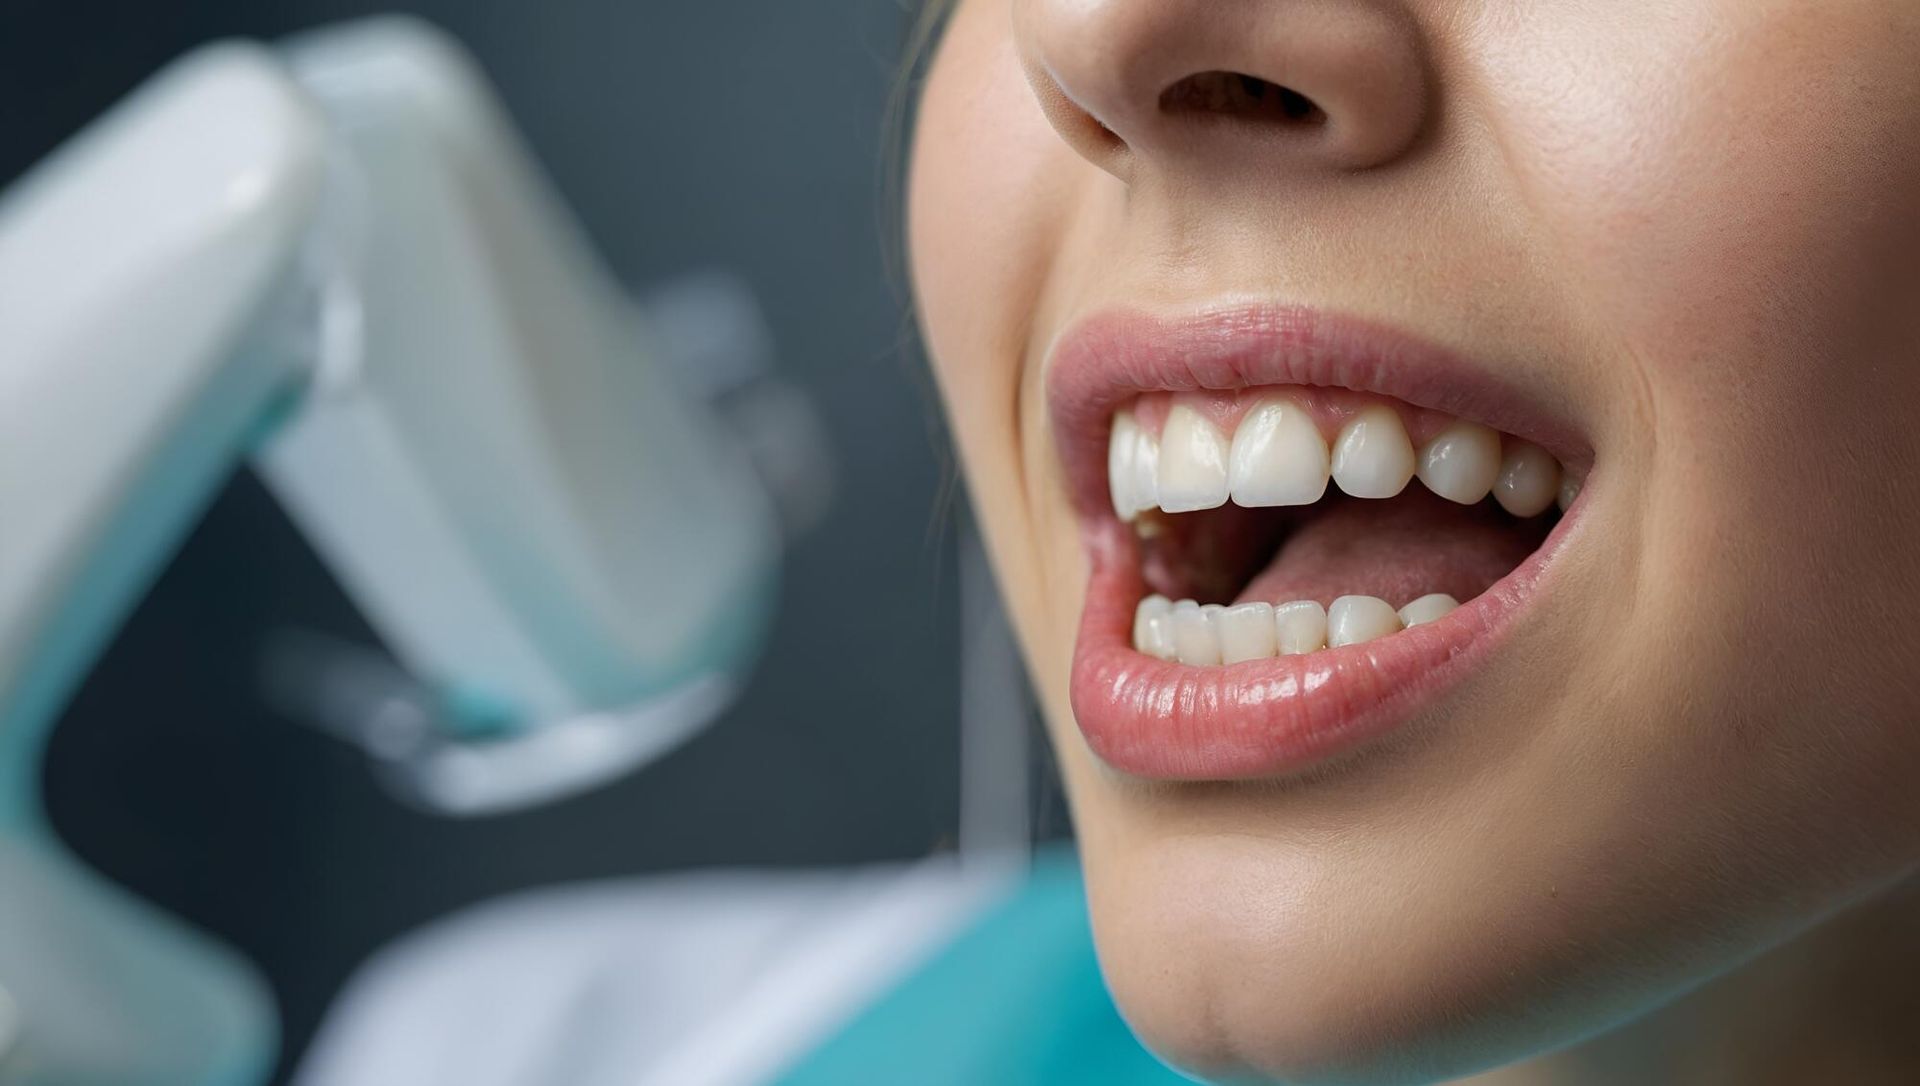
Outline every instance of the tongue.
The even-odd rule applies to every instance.
[[[1314,600],[1326,605],[1341,595],[1374,595],[1397,607],[1428,593],[1444,592],[1465,603],[1524,561],[1543,541],[1550,527],[1549,517],[1520,521],[1503,514],[1491,500],[1468,508],[1445,500],[1415,485],[1391,500],[1363,500],[1329,496],[1289,533],[1271,562],[1253,578],[1235,602]]]

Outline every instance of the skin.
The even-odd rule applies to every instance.
[[[993,558],[1049,722],[1073,805],[1102,965],[1123,1014],[1156,1052],[1213,1079],[1406,1083],[1487,1071],[1493,1083],[1916,1081],[1920,911],[1909,887],[1920,853],[1920,426],[1920,7],[1907,0],[964,0],[953,13],[923,92],[908,198],[912,270],[922,328]],[[1283,780],[1173,784],[1126,777],[1098,763],[1073,725],[1066,687],[1087,565],[1043,395],[1050,342],[1076,319],[1117,305],[1180,313],[1233,299],[1307,303],[1412,330],[1502,375],[1585,434],[1595,453],[1582,516],[1514,635],[1455,693],[1395,736],[1330,767]],[[1282,130],[1158,108],[1171,82],[1208,69],[1251,74],[1291,88],[1325,109],[1325,126]]]

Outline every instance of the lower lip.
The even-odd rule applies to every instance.
[[[1167,662],[1132,649],[1131,630],[1135,608],[1145,593],[1130,529],[1112,520],[1089,527],[1092,570],[1072,668],[1071,703],[1079,727],[1093,752],[1114,770],[1141,777],[1168,780],[1230,780],[1295,774],[1401,729],[1429,710],[1486,661],[1536,593],[1572,522],[1577,502],[1541,547],[1496,584],[1443,618],[1366,643],[1224,666],[1196,667]]]

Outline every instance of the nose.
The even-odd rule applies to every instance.
[[[1016,0],[1016,32],[1026,73],[1052,125],[1082,156],[1126,181],[1143,169],[1198,165],[1301,169],[1358,170],[1380,167],[1404,155],[1421,133],[1432,95],[1420,29],[1388,0]]]

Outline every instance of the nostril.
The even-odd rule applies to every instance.
[[[1282,114],[1291,120],[1318,124],[1326,122],[1326,114],[1307,97],[1285,87],[1267,84],[1276,94]]]
[[[1317,126],[1326,124],[1327,114],[1309,98],[1290,88],[1247,74],[1221,71],[1209,71],[1188,76],[1167,87],[1160,96],[1160,107],[1163,112],[1209,114],[1248,122],[1296,126]]]

